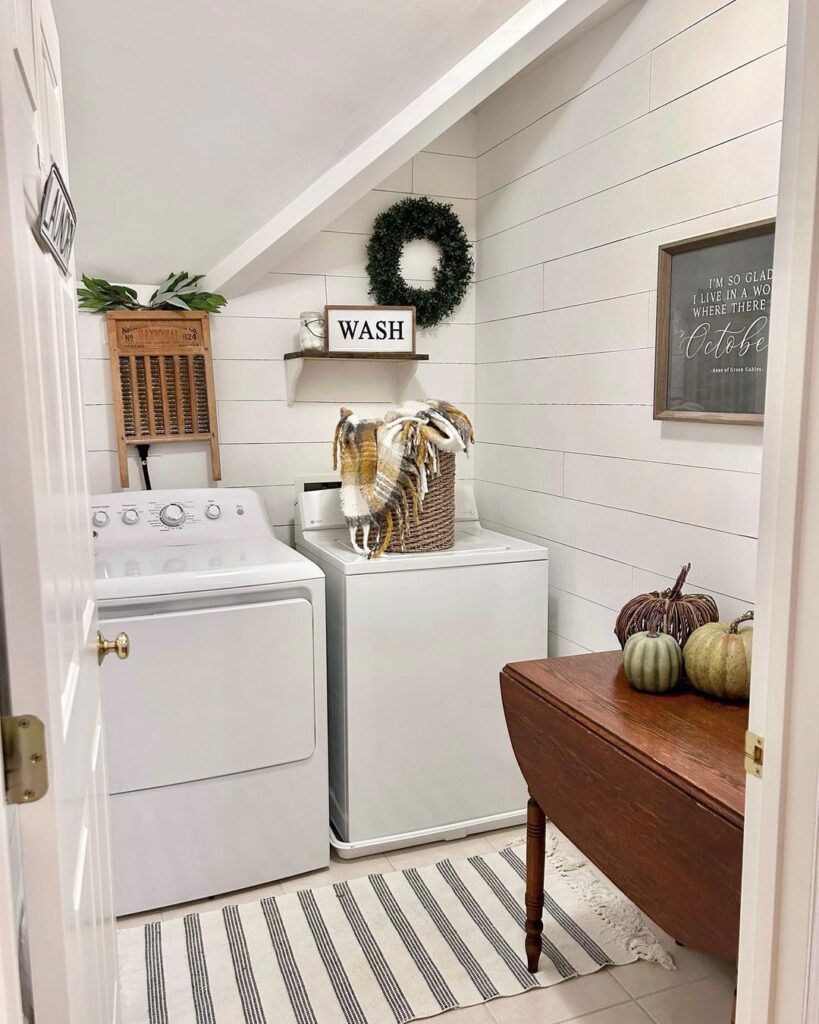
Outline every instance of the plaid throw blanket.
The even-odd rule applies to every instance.
[[[334,469],[341,468],[341,504],[354,548],[369,557],[378,557],[387,547],[395,534],[402,539],[411,522],[416,522],[431,480],[439,473],[439,452],[463,452],[474,439],[473,427],[468,416],[457,408],[442,401],[430,400],[426,402],[408,402],[377,420],[362,420],[343,407],[333,442]],[[356,534],[361,527],[364,546],[358,544]]]

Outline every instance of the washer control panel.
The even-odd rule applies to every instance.
[[[172,527],[178,527],[182,526],[186,518],[186,513],[184,508],[179,504],[175,502],[166,505],[161,508],[159,512],[159,519],[165,526]]]
[[[265,508],[258,494],[250,488],[221,488],[217,489],[190,489],[131,492],[127,491],[91,496],[90,525],[97,548],[132,546],[147,543],[190,544],[270,536],[271,530]]]

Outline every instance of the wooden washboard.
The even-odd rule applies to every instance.
[[[120,480],[123,487],[129,486],[127,445],[204,441],[210,444],[212,480],[221,480],[220,453],[208,315],[200,312],[138,311],[122,310],[107,313],[109,350],[117,433]]]

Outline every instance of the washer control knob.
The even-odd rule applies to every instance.
[[[165,506],[160,510],[159,517],[162,523],[169,527],[179,527],[184,523],[186,516],[184,509],[178,504],[172,503]]]
[[[109,514],[103,510],[98,510],[92,513],[92,524],[96,527],[103,527],[109,524],[110,518]]]
[[[205,513],[206,517],[211,520],[216,520],[220,518],[221,514],[221,509],[219,505],[214,503],[206,505]]]
[[[123,523],[127,525],[135,525],[139,520],[140,516],[138,510],[132,508],[128,508],[123,510],[121,518]]]

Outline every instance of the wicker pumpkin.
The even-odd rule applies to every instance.
[[[640,595],[628,601],[618,615],[614,631],[622,647],[633,633],[655,630],[673,636],[682,648],[694,630],[705,623],[717,621],[719,616],[716,604],[711,597],[703,594],[682,594],[682,589],[691,567],[690,562],[682,568],[673,586],[661,592],[656,591]]]
[[[720,622],[704,624],[692,633],[684,648],[684,664],[689,683],[700,691],[715,697],[745,700],[749,699],[752,654],[753,627],[742,624],[753,620],[754,613],[750,611],[735,619],[729,624]]]
[[[626,643],[624,654],[624,670],[629,683],[637,690],[652,693],[663,693],[672,689],[680,679],[682,664],[682,652],[680,646],[672,636],[654,631],[644,631],[631,635]]]

